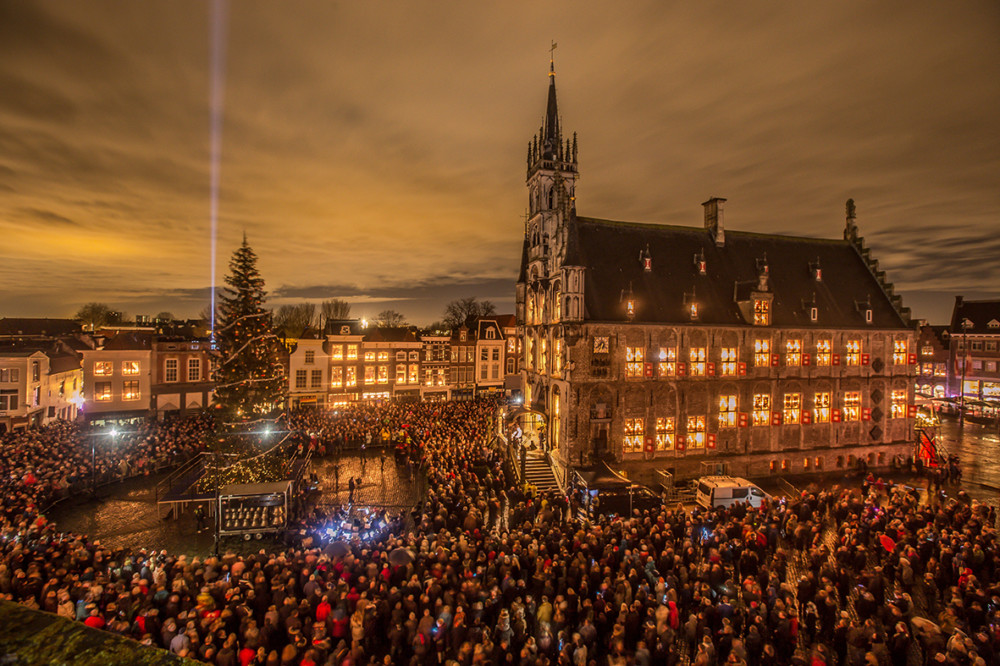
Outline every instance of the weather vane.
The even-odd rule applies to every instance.
[[[550,50],[550,76],[554,74],[554,51],[557,47],[557,43],[552,40]]]

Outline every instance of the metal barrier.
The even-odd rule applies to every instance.
[[[197,466],[204,466],[204,457],[210,454],[206,452],[200,452],[184,464],[179,467],[165,479],[156,484],[155,489],[155,500],[158,502],[160,498],[164,496],[172,490],[174,484],[179,478],[188,474]]]
[[[779,486],[792,497],[801,497],[801,491],[783,477],[778,477],[777,480]]]

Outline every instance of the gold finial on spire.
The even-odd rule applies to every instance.
[[[552,40],[550,50],[550,69],[549,76],[554,76],[554,51],[557,47],[557,43]]]

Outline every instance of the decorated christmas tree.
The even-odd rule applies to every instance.
[[[228,286],[221,297],[214,338],[219,357],[217,362],[215,398],[225,421],[235,425],[271,417],[284,399],[286,385],[281,344],[272,329],[272,313],[264,308],[265,296],[264,281],[256,267],[257,257],[244,236],[242,245],[235,251],[229,265],[231,273],[224,279]]]
[[[203,491],[229,484],[277,480],[283,477],[287,460],[282,456],[279,444],[282,440],[269,435],[280,416],[280,408],[285,396],[286,383],[281,343],[272,330],[271,312],[264,307],[265,300],[264,281],[256,267],[257,257],[244,236],[243,242],[230,259],[230,273],[225,279],[227,286],[220,298],[216,326],[213,333],[216,352],[215,381],[216,432],[210,434],[209,448],[218,454],[198,484]]]

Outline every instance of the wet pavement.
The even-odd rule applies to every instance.
[[[178,517],[158,518],[154,485],[164,477],[160,475],[133,479],[99,489],[96,501],[88,495],[65,500],[51,509],[47,515],[61,530],[85,534],[106,546],[154,549],[186,554],[190,557],[210,555],[214,547],[212,528],[208,527],[199,532],[193,511],[186,511]],[[312,498],[319,505],[327,507],[347,503],[349,498],[348,479],[352,477],[362,479],[354,495],[354,506],[387,508],[400,510],[412,508],[418,499],[421,481],[415,473],[412,481],[406,466],[396,464],[391,454],[386,455],[383,467],[377,452],[367,456],[364,464],[358,455],[314,459],[311,470],[318,477],[319,493]],[[235,539],[228,539],[222,542],[222,550],[268,547],[276,547],[277,543],[272,539],[244,544]],[[338,486],[336,471],[338,467],[340,473]]]
[[[963,481],[987,486],[1000,492],[1000,435],[995,427],[990,427],[967,422],[962,428],[956,420],[945,420],[936,428],[939,453],[958,454],[963,474]]]
[[[108,546],[164,549],[192,556],[209,554],[213,548],[212,530],[206,527],[199,534],[193,513],[189,511],[176,518],[158,519],[154,488],[161,475],[135,479],[100,489],[98,501],[84,496],[67,500],[52,509],[48,514],[63,530],[86,534]],[[354,505],[404,510],[413,507],[423,490],[420,474],[411,475],[406,465],[398,465],[388,451],[382,465],[378,449],[368,453],[364,462],[358,454],[314,459],[311,470],[318,478],[319,494],[313,498],[318,505],[326,507],[349,503],[349,478],[362,479],[354,494]],[[994,504],[1000,502],[1000,437],[995,429],[968,423],[962,429],[956,421],[945,421],[936,429],[939,452],[958,454],[963,471],[963,488],[974,498]],[[821,480],[814,478],[790,479],[800,489],[813,484],[857,483],[857,477],[828,475]],[[896,481],[926,488],[925,480],[902,474],[892,475]],[[773,482],[765,489],[781,496],[787,490]],[[953,495],[959,488],[951,487],[948,494]]]

